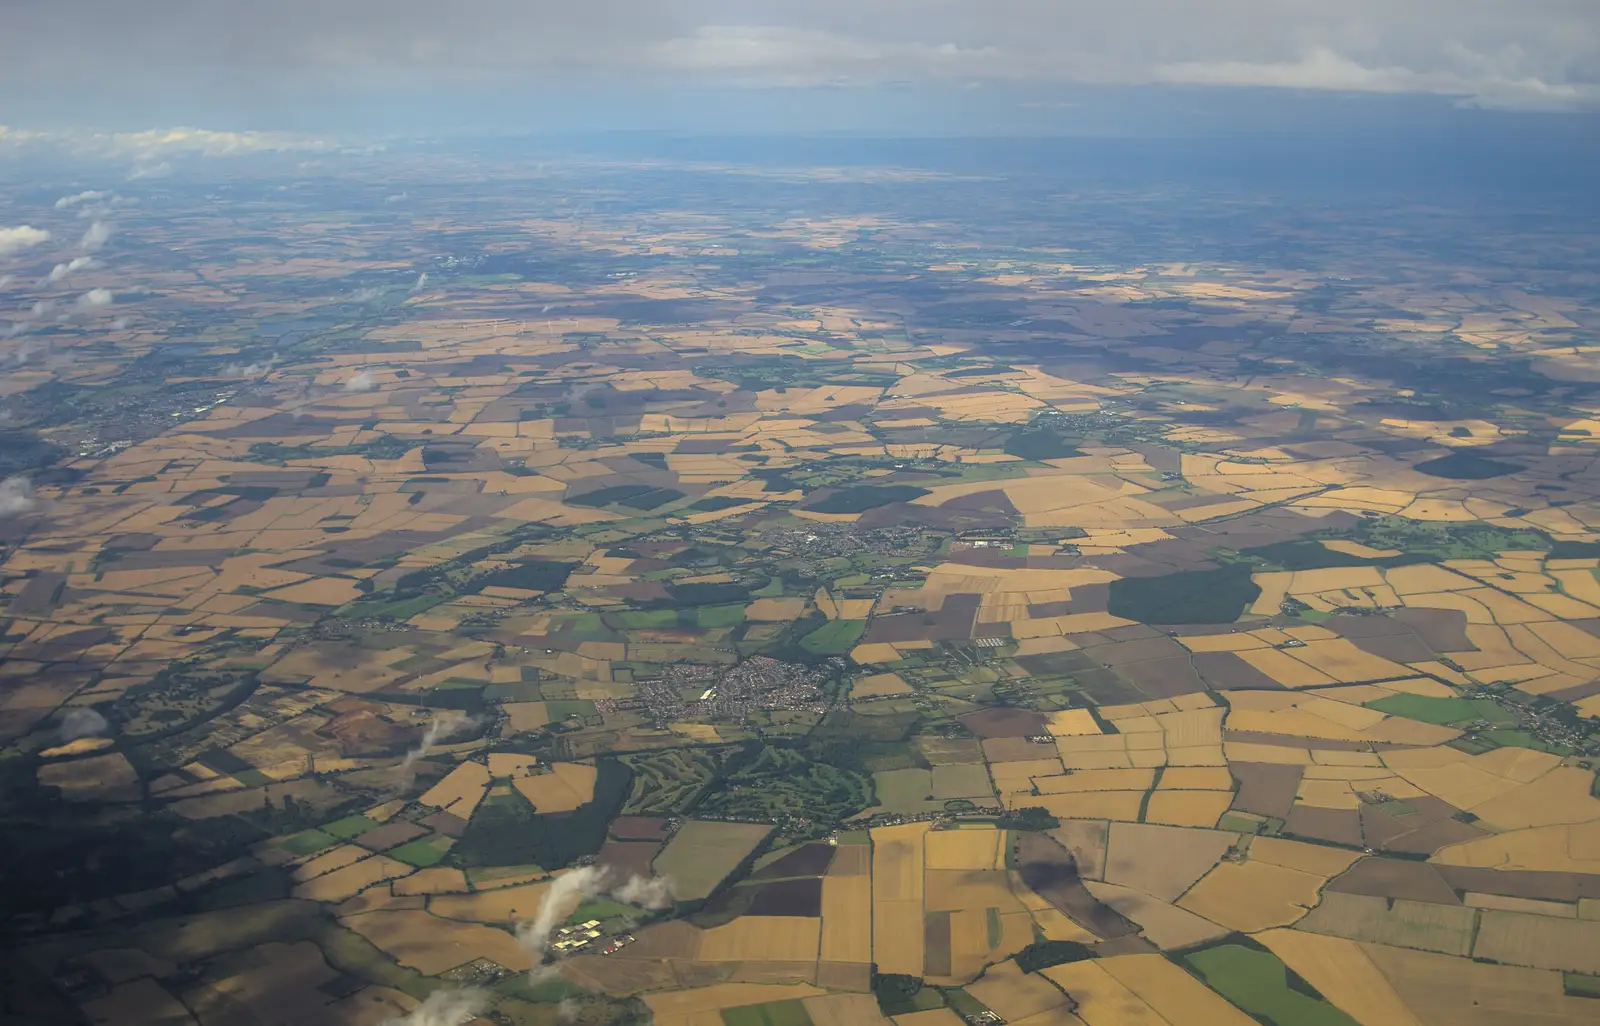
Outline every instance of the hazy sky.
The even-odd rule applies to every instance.
[[[947,98],[957,90],[979,90],[1007,109],[1068,110],[1101,93],[1182,94],[1240,86],[1286,96],[1293,91],[1439,96],[1452,103],[1520,111],[1592,110],[1600,106],[1600,0],[332,0],[0,0],[0,119],[34,127],[68,124],[123,128],[212,121],[230,128],[296,128],[381,108],[390,122],[410,108],[426,121],[457,101],[495,97],[495,118],[521,107],[526,121],[589,119],[641,127],[664,97],[719,96],[720,103],[770,105],[773,118],[809,92],[855,90],[867,108],[895,93]],[[928,100],[963,112],[984,104]]]

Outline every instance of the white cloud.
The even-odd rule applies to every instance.
[[[113,194],[105,191],[86,190],[72,195],[63,196],[57,199],[54,205],[56,209],[66,209],[80,204],[98,201],[111,198]]]
[[[95,710],[87,707],[76,707],[68,710],[61,717],[58,728],[58,736],[63,741],[70,741],[86,737],[101,736],[107,732],[109,725],[105,717]]]
[[[20,475],[15,475],[0,481],[0,518],[20,515],[32,511],[37,504],[31,484],[27,478]]]
[[[379,1026],[460,1026],[474,1018],[488,1006],[490,996],[488,990],[470,988],[444,988],[431,992],[427,998],[406,1016],[384,1020]]]
[[[1468,75],[1455,70],[1417,72],[1402,66],[1368,66],[1321,46],[1312,48],[1293,62],[1256,63],[1236,61],[1175,63],[1156,68],[1155,77],[1161,81],[1180,84],[1259,87],[1374,93],[1429,93],[1462,97],[1476,105],[1516,109],[1571,110],[1600,101],[1600,87],[1589,85],[1552,84],[1535,77],[1507,78],[1473,54],[1457,51],[1456,58],[1478,65],[1479,75]]]
[[[362,370],[344,381],[343,388],[345,392],[362,392],[369,391],[377,385],[377,377],[372,371]]]
[[[114,228],[110,223],[97,220],[91,224],[82,237],[81,246],[86,252],[95,252],[104,247],[114,232]]]
[[[71,274],[81,270],[92,269],[97,265],[93,258],[86,256],[79,256],[68,262],[56,264],[48,274],[47,281],[56,282],[63,280]]]
[[[79,297],[75,304],[76,308],[88,310],[106,308],[114,303],[114,295],[111,290],[103,288],[95,288]]]
[[[992,80],[1049,83],[1176,83],[1447,94],[1486,104],[1568,106],[1599,103],[1600,22],[1594,0],[1010,0],[672,0],[453,0],[447,19],[432,0],[276,0],[197,6],[193,0],[150,0],[138,5],[98,0],[8,5],[6,32],[0,36],[0,85],[24,100],[47,91],[54,106],[67,89],[116,110],[108,85],[126,86],[132,111],[148,93],[173,98],[196,93],[196,84],[219,85],[218,109],[237,110],[240,95],[274,111],[312,108],[325,89],[427,91],[531,84],[557,104],[600,78],[649,104],[657,84],[760,85]],[[327,140],[286,135],[181,128],[75,136],[74,145],[160,163],[172,154],[220,155],[340,147]],[[37,83],[62,66],[76,71],[60,89],[37,90]],[[31,144],[51,134],[0,129],[0,141]]]
[[[51,232],[26,225],[9,228],[0,228],[0,257],[12,255],[48,241],[51,237]]]

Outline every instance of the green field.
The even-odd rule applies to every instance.
[[[445,838],[430,837],[419,839],[402,845],[387,852],[387,856],[420,868],[425,868],[438,864],[448,852],[449,848]]]
[[[856,620],[832,620],[807,634],[800,641],[800,646],[807,651],[817,654],[842,654],[855,647],[866,628],[866,621]]]
[[[1226,943],[1185,954],[1182,958],[1209,986],[1235,1005],[1263,1022],[1286,1026],[1359,1026],[1356,1021],[1328,1002],[1312,987],[1288,969],[1276,956],[1262,948],[1235,943]]]
[[[745,617],[746,603],[735,603],[733,604],[701,607],[695,610],[695,622],[697,626],[704,628],[729,627],[743,622]]]
[[[811,759],[798,750],[766,745],[750,760],[729,772],[724,783],[704,797],[696,811],[760,820],[781,816],[803,817],[819,825],[835,823],[874,804],[872,783],[864,774]]]
[[[809,510],[820,513],[839,514],[858,513],[885,505],[908,502],[930,493],[925,489],[907,485],[878,486],[874,485],[856,485],[843,488],[807,506]]]
[[[789,1000],[723,1009],[721,1015],[725,1026],[812,1026],[812,1021],[800,1000]]]
[[[1398,694],[1366,703],[1368,707],[1389,714],[1442,725],[1465,723],[1482,720],[1497,726],[1510,726],[1517,722],[1516,717],[1490,699],[1435,698],[1408,694]]]
[[[613,614],[619,627],[628,629],[655,629],[676,627],[678,623],[678,610],[662,608],[664,609],[634,610]]]
[[[337,842],[335,837],[319,829],[311,829],[291,836],[279,844],[280,848],[295,855],[308,855],[331,846]]]
[[[622,811],[626,814],[669,814],[683,811],[691,806],[716,773],[721,758],[716,750],[694,749],[679,749],[659,752],[624,756],[623,760],[634,772],[633,787]]]
[[[376,828],[379,824],[365,815],[355,814],[323,825],[319,829],[323,832],[341,840],[346,840],[357,837],[369,830]]]

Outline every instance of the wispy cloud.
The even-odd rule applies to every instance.
[[[377,385],[377,377],[375,373],[369,370],[361,370],[343,382],[343,390],[347,392],[362,392],[369,391]]]
[[[81,240],[81,248],[87,252],[95,252],[103,248],[113,235],[115,229],[110,223],[96,220],[85,232]]]
[[[476,1017],[489,1006],[490,994],[485,989],[469,988],[444,988],[431,992],[425,1000],[406,1016],[384,1020],[379,1026],[460,1026]]]
[[[87,190],[75,194],[63,196],[57,199],[54,205],[56,209],[67,209],[81,204],[95,202],[112,198],[113,194],[106,191]]]
[[[75,303],[75,307],[81,310],[93,310],[108,307],[114,303],[114,294],[111,290],[104,288],[95,288],[80,296]]]

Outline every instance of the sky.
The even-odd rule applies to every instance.
[[[140,0],[0,0],[0,112],[14,130],[136,131],[180,125],[230,131],[432,132],[666,128],[678,131],[839,131],[1156,133],[1208,125],[1304,126],[1308,119],[1444,117],[1456,109],[1583,117],[1600,112],[1600,0]]]

